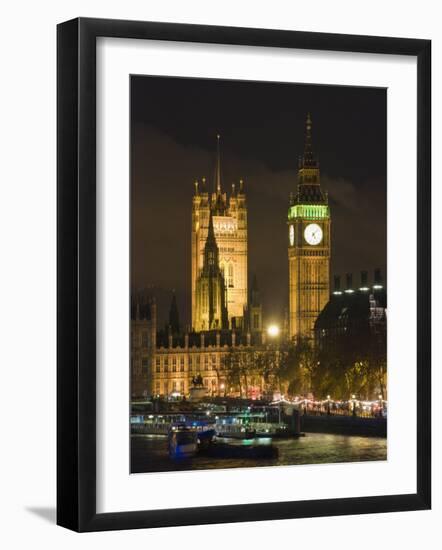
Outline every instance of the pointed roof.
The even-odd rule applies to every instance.
[[[204,255],[203,270],[207,275],[209,272],[213,273],[219,270],[219,251],[215,235],[213,223],[213,215],[211,210],[210,212],[209,225],[207,238],[205,244],[204,251]]]
[[[205,248],[218,248],[215,235],[213,223],[213,215],[211,210],[210,212],[209,223],[208,234],[205,245]]]
[[[312,139],[312,119],[310,113],[307,113],[306,123],[305,128],[305,133],[304,152],[300,160],[300,168],[320,168],[313,150]]]
[[[298,190],[295,203],[327,203],[327,197],[322,191],[320,185],[320,172],[318,159],[313,151],[312,138],[312,119],[309,112],[306,119],[304,151],[299,161],[298,180]]]

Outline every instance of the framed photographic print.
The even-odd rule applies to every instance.
[[[58,25],[58,524],[77,531],[90,531],[426,509],[430,508],[430,386],[430,41],[423,40],[79,18]]]

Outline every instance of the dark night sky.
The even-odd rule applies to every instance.
[[[322,187],[329,192],[332,220],[332,275],[353,272],[354,281],[359,283],[359,272],[380,267],[386,277],[386,89],[137,76],[131,77],[132,288],[154,287],[157,296],[159,323],[165,322],[172,289],[176,289],[182,324],[190,323],[190,255],[191,209],[194,180],[206,176],[209,190],[213,187],[216,134],[221,133],[222,175],[224,189],[230,190],[232,182],[244,178],[248,209],[249,278],[256,273],[263,300],[265,319],[280,319],[288,297],[287,227],[286,223],[289,193],[296,190],[297,160],[303,149],[305,118],[309,110],[313,121],[313,145],[320,161]]]

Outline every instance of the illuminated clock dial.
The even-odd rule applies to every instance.
[[[316,224],[312,223],[307,226],[304,231],[304,237],[307,243],[313,246],[320,244],[322,240],[323,236],[323,232],[320,226]]]
[[[294,227],[295,226],[291,225],[289,227],[289,238],[290,246],[293,246],[294,244]]]

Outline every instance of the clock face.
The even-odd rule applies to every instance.
[[[322,240],[323,236],[323,232],[320,226],[316,224],[312,223],[307,226],[304,231],[304,237],[307,243],[313,246],[318,245]]]
[[[290,246],[293,246],[294,244],[294,227],[295,226],[291,225],[289,227],[289,238]]]

